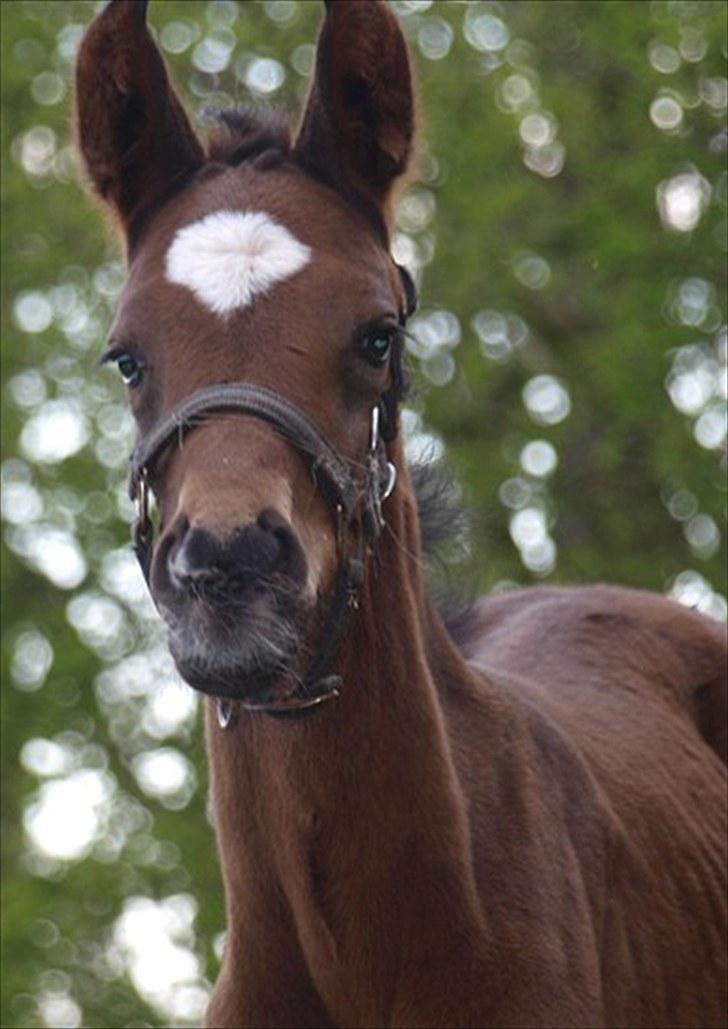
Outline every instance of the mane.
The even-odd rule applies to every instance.
[[[291,146],[291,135],[287,119],[281,112],[249,106],[242,106],[232,108],[216,109],[205,112],[205,118],[211,125],[207,146],[207,155],[209,160],[231,166],[235,166],[264,154],[283,160],[290,156]]]
[[[428,591],[449,634],[460,651],[466,653],[477,628],[475,614],[476,582],[463,584],[462,568],[458,577],[458,585],[454,586],[450,572],[452,567],[462,563],[470,551],[470,541],[473,519],[470,509],[463,503],[461,490],[452,472],[441,459],[425,460],[411,465],[410,472],[416,497]]]

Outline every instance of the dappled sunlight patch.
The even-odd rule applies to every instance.
[[[116,784],[108,773],[92,769],[82,769],[42,784],[35,797],[26,807],[23,818],[23,824],[31,845],[43,856],[58,861],[74,861],[86,856],[107,825],[110,799]]]
[[[426,427],[421,414],[405,407],[401,415],[401,422],[404,439],[407,460],[411,465],[439,460],[444,456],[445,448],[443,439],[438,433]]]
[[[200,1024],[209,998],[210,988],[203,976],[203,965],[196,951],[194,924],[197,913],[197,902],[190,894],[173,894],[157,902],[150,897],[134,896],[125,900],[122,912],[114,924],[109,948],[121,961],[140,995],[164,1017],[172,1020],[175,1025]]]
[[[558,463],[558,456],[555,448],[549,441],[539,439],[530,441],[522,448],[519,458],[521,466],[525,472],[539,478],[545,478],[553,473]]]
[[[155,609],[137,559],[129,545],[107,551],[102,558],[99,576],[101,584],[106,591],[136,610],[143,617],[155,617]]]
[[[527,569],[539,577],[550,574],[555,569],[557,550],[556,545],[549,533],[549,524],[545,509],[540,506],[529,506],[522,508],[512,515],[509,524],[509,529],[512,540],[519,550],[521,560]]]
[[[43,516],[44,510],[44,505],[42,497],[38,490],[29,482],[12,482],[3,483],[0,502],[3,521],[16,525],[23,525],[37,520]]]
[[[665,381],[666,390],[675,408],[681,413],[692,419],[692,432],[697,443],[706,449],[725,452],[728,432],[728,415],[726,411],[726,399],[728,395],[728,349],[726,345],[726,330],[724,326],[716,333],[712,344],[701,342],[680,347],[674,353],[671,366]],[[710,290],[692,290],[688,293],[693,302],[688,304],[683,301],[679,309],[682,313],[681,320],[704,322],[704,300],[711,296]],[[699,283],[704,280],[686,280]]]
[[[45,576],[52,584],[60,589],[69,590],[78,586],[86,578],[88,567],[77,538],[70,532],[45,523],[38,523],[32,525],[16,526],[7,533],[6,540],[11,550],[19,556],[36,571]]]
[[[480,351],[487,359],[502,363],[513,357],[529,341],[529,328],[521,316],[510,311],[503,312],[487,309],[476,312],[471,321],[471,325],[478,338]]]
[[[521,284],[532,290],[542,290],[549,284],[551,277],[551,270],[548,262],[540,255],[529,252],[524,252],[517,255],[513,261],[513,268],[515,276]]]
[[[123,609],[114,599],[96,592],[85,592],[75,596],[66,606],[66,618],[76,631],[84,645],[108,660],[120,657],[131,649],[134,639]]]
[[[244,75],[244,82],[253,95],[266,96],[273,94],[283,86],[286,76],[286,71],[282,63],[274,59],[259,57],[250,61],[245,68]]]
[[[662,93],[652,101],[649,110],[650,119],[655,126],[665,132],[671,132],[680,128],[683,121],[683,108],[676,96],[669,93]]]
[[[44,1026],[50,1029],[75,1029],[82,1025],[82,1011],[79,1005],[68,992],[57,991],[42,991],[37,998],[38,1013]]]
[[[668,595],[684,605],[719,621],[725,621],[728,616],[728,607],[724,597],[714,591],[712,587],[705,577],[696,571],[690,569],[682,572],[677,575],[668,589]]]
[[[684,529],[685,536],[695,556],[705,560],[710,558],[719,550],[721,538],[720,531],[716,522],[711,516],[703,513],[698,513],[685,524]]]
[[[88,429],[84,415],[78,403],[72,400],[64,398],[45,402],[40,408],[26,423],[20,436],[20,449],[24,456],[34,463],[58,463],[78,452],[89,439]]]
[[[179,810],[188,805],[197,784],[193,766],[177,748],[163,747],[144,751],[133,758],[132,769],[141,790],[148,796],[158,801],[165,807],[171,810]]]
[[[69,773],[75,766],[75,756],[71,749],[54,740],[37,737],[26,741],[21,749],[20,758],[21,763],[26,770],[39,777],[54,777]]]
[[[656,200],[658,210],[663,226],[667,229],[679,232],[689,232],[696,228],[711,199],[711,188],[709,182],[698,172],[694,170],[680,173],[659,183],[656,189]]]
[[[496,53],[505,50],[510,38],[510,31],[504,20],[495,14],[493,5],[484,3],[474,3],[466,5],[463,21],[463,33],[466,40],[474,49],[483,52]]]
[[[25,333],[33,334],[44,332],[51,324],[53,317],[53,310],[50,303],[43,293],[36,291],[22,292],[17,296],[13,306],[13,315],[16,325]]]
[[[459,320],[453,312],[439,309],[422,311],[409,320],[406,341],[406,350],[418,360],[420,369],[427,380],[434,386],[445,386],[455,375],[455,361],[450,352],[458,346],[461,340],[461,329]]]
[[[680,68],[682,61],[681,57],[678,51],[673,47],[664,43],[657,39],[652,39],[648,45],[647,52],[649,62],[654,69],[662,74],[672,74]]]
[[[448,21],[438,16],[430,16],[422,21],[417,33],[417,46],[424,57],[430,60],[441,60],[447,56],[453,43],[454,37],[454,32]]]
[[[540,374],[529,379],[523,388],[522,394],[523,402],[531,420],[540,425],[556,425],[568,417],[571,409],[571,401],[569,392],[564,383],[552,375],[546,374]]]
[[[10,669],[11,678],[16,688],[26,692],[31,692],[40,689],[43,685],[53,664],[54,653],[51,643],[43,633],[36,629],[32,629],[23,632],[18,636],[14,644]]]
[[[212,28],[195,47],[192,54],[192,63],[198,70],[211,74],[219,73],[225,70],[230,62],[232,53],[237,41],[235,33],[225,26]],[[181,32],[176,34],[181,40]]]

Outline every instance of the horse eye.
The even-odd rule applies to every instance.
[[[374,366],[382,366],[388,358],[396,335],[396,330],[392,328],[380,328],[369,331],[360,341],[360,350],[365,359]]]
[[[123,354],[116,358],[116,363],[125,385],[131,387],[135,387],[140,383],[142,375],[142,368],[138,360],[130,354]]]

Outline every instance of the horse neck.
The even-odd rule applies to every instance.
[[[210,714],[207,723],[217,829],[225,878],[231,933],[244,932],[245,912],[241,897],[251,893],[251,877],[268,876],[284,889],[309,966],[343,968],[348,954],[353,976],[360,962],[355,953],[370,953],[387,937],[388,927],[372,922],[373,940],[362,940],[363,922],[348,925],[346,911],[396,911],[400,922],[412,917],[411,938],[420,939],[438,924],[437,910],[441,905],[444,923],[458,911],[464,923],[479,920],[464,796],[455,770],[447,728],[428,654],[435,653],[439,676],[468,685],[469,673],[428,601],[422,583],[418,520],[410,482],[405,474],[386,506],[387,527],[368,566],[358,612],[354,614],[337,663],[343,682],[341,696],[299,722],[283,722],[258,715],[239,718],[232,730],[221,731]],[[326,915],[326,931],[321,930],[321,891],[333,899]],[[331,936],[336,939],[340,962],[331,955]],[[370,975],[382,976],[379,966],[369,969]]]

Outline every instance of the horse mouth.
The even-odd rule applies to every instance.
[[[160,611],[167,625],[169,649],[180,675],[192,688],[209,695],[230,699],[246,699],[258,702],[270,700],[291,688],[289,680],[295,677],[294,667],[304,639],[303,625],[310,613],[298,598],[266,591],[250,598],[239,598],[233,605],[228,601],[224,608],[204,597],[192,598],[176,609],[160,604]]]

